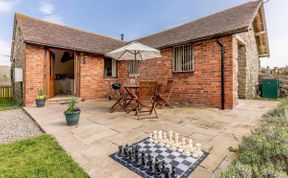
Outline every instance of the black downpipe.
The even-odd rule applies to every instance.
[[[224,48],[223,44],[219,41],[220,37],[218,37],[216,41],[219,46],[220,46],[221,50],[221,109],[224,110],[225,108],[225,92],[224,87],[225,89],[224,84]]]

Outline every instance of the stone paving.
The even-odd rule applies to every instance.
[[[280,102],[245,100],[241,100],[235,109],[222,111],[217,109],[211,108],[180,106],[173,108],[158,109],[159,120],[149,119],[137,120],[133,113],[128,114],[121,112],[109,113],[108,110],[113,103],[112,101],[86,101],[79,104],[82,110],[79,125],[70,127],[66,126],[65,120],[63,112],[66,108],[66,105],[52,104],[43,108],[29,107],[24,108],[39,124],[46,132],[55,136],[59,143],[85,170],[91,177],[109,177],[122,178],[139,177],[139,176],[111,159],[109,155],[117,151],[118,145],[129,144],[133,143],[148,136],[151,131],[160,129],[170,131],[179,132],[180,136],[186,136],[193,139],[194,144],[198,142],[203,145],[203,149],[209,152],[209,155],[191,175],[190,177],[217,177],[223,169],[227,167],[235,155],[228,151],[229,146],[237,147],[242,137],[249,134],[251,129],[257,127],[262,115],[272,108],[276,107]]]
[[[15,110],[0,111],[0,144],[5,143],[7,143],[19,140],[24,138],[38,135],[42,133],[41,131],[29,116],[21,109],[13,109]]]

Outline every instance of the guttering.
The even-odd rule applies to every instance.
[[[224,110],[225,108],[225,88],[224,83],[225,85],[224,81],[225,77],[224,79],[224,45],[219,41],[220,37],[217,37],[216,40],[217,43],[221,49],[221,109]]]

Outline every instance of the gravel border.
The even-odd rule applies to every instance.
[[[41,130],[30,117],[30,116],[25,113],[22,109],[16,109],[12,110],[0,111],[0,144],[13,142],[25,138],[34,136],[39,135],[43,133]]]

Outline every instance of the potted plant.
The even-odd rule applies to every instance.
[[[80,110],[77,106],[77,101],[73,98],[71,98],[68,103],[68,107],[66,111],[64,113],[66,119],[67,125],[77,125],[79,121],[80,114]]]
[[[44,107],[46,102],[46,95],[44,93],[43,89],[40,89],[38,92],[38,97],[37,95],[35,102],[36,100],[36,106],[39,107]]]

